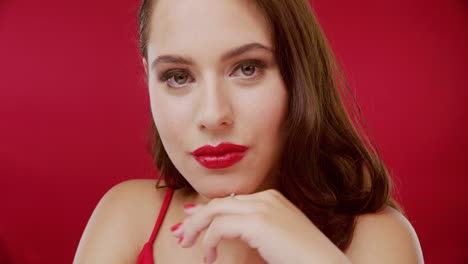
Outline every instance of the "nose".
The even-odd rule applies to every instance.
[[[233,114],[231,100],[227,87],[223,87],[221,83],[214,82],[211,84],[207,84],[202,93],[200,94],[198,120],[198,125],[201,130],[220,131],[232,126],[233,122]]]

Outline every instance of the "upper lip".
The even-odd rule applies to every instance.
[[[208,145],[203,146],[190,153],[195,156],[212,155],[221,155],[226,153],[235,152],[242,152],[248,149],[248,147],[231,143],[223,143],[225,142],[221,143],[217,146],[216,147]]]

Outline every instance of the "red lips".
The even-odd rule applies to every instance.
[[[198,162],[205,167],[211,169],[216,169],[225,168],[233,165],[241,160],[245,155],[248,147],[242,145],[238,145],[229,143],[222,143],[215,147],[208,145],[206,145],[197,149],[191,153]]]

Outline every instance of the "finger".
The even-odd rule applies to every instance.
[[[198,204],[199,205],[190,204],[189,205],[185,205],[183,209],[186,214],[190,215],[194,214],[201,209],[204,205]],[[178,228],[174,230],[171,230],[173,235],[177,237],[181,237],[183,233],[182,228],[181,228],[184,223],[182,222]]]
[[[198,204],[199,205],[193,204],[187,204],[189,205],[184,205],[184,209],[183,209],[186,214],[190,215],[195,213],[201,209],[204,205]]]
[[[276,199],[283,200],[284,196],[278,190],[274,189],[268,189],[263,191],[262,191],[251,194],[239,194],[234,196],[234,199],[243,200],[257,200],[270,201],[274,199]]]
[[[211,201],[200,209],[197,213],[186,218],[176,234],[175,235],[183,233],[184,237],[180,244],[183,247],[191,247],[195,242],[199,233],[210,225],[214,218],[223,215],[249,215],[262,213],[268,210],[267,206],[264,202],[255,200],[249,201],[227,198],[218,198]]]
[[[274,206],[274,203],[270,202],[276,198],[282,198],[282,194],[278,191],[273,189],[263,191],[252,194],[242,195],[237,195],[233,197],[228,196],[223,198],[216,198],[212,200],[207,204],[203,205],[199,204],[188,210],[183,210],[190,215],[196,215],[196,218],[201,218],[205,221],[193,220],[196,224],[194,226],[195,232],[187,232],[190,228],[189,222],[191,222],[190,218],[187,218],[177,230],[173,231],[173,235],[177,237],[184,237],[180,244],[184,247],[190,247],[196,240],[198,236],[198,232],[200,232],[207,227],[214,217],[218,214],[241,214],[262,213],[269,207]],[[237,201],[250,201],[249,205],[230,206],[229,204],[233,204],[232,200]],[[202,208],[210,207],[209,208],[208,212]],[[204,213],[197,213],[200,211],[204,211]],[[255,205],[251,208],[250,205]]]
[[[240,238],[246,242],[252,247],[253,241],[250,237],[252,233],[251,230],[251,226],[245,224],[250,216],[238,215],[224,215],[218,217],[211,223],[206,232],[202,241],[202,250],[203,254],[206,258],[208,264],[212,263],[216,260],[217,256],[217,247],[222,239],[231,239]]]

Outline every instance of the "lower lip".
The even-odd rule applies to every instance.
[[[194,156],[195,159],[202,165],[207,168],[212,169],[220,169],[224,168],[229,167],[240,161],[246,154],[246,150],[242,152],[232,152],[221,155],[203,156]]]

